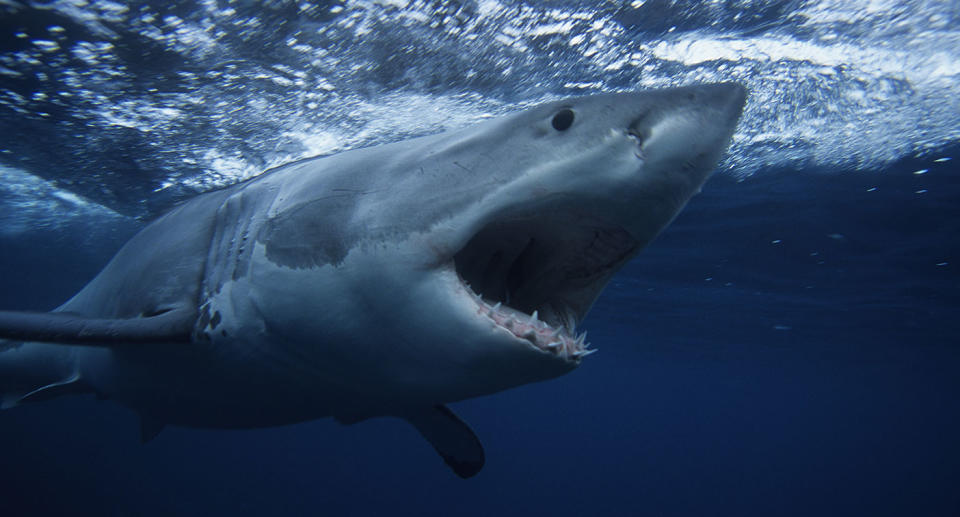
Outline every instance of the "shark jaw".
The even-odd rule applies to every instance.
[[[477,317],[489,322],[505,337],[575,367],[582,358],[595,352],[586,341],[586,333],[578,333],[577,328],[596,297],[612,276],[638,249],[639,243],[623,230],[580,214],[558,224],[555,214],[547,218],[532,214],[492,222],[479,231],[453,258],[451,264],[463,289],[474,304]]]

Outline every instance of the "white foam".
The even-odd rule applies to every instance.
[[[669,9],[684,15],[704,11],[703,19],[672,24],[656,19],[644,30],[628,25],[652,5],[644,1],[579,3],[573,7],[501,0],[481,0],[469,8],[458,3],[393,0],[359,0],[331,8],[304,3],[298,9],[323,16],[321,22],[306,16],[293,20],[282,45],[284,63],[237,57],[237,39],[259,41],[273,30],[255,11],[220,8],[215,0],[202,0],[195,14],[165,15],[111,1],[55,0],[44,5],[100,36],[99,41],[71,41],[69,29],[14,34],[33,44],[17,52],[0,55],[0,77],[42,77],[53,58],[62,58],[57,89],[26,93],[0,87],[0,105],[18,116],[43,116],[33,105],[45,101],[80,114],[91,131],[75,136],[98,144],[98,130],[130,128],[159,145],[142,149],[152,165],[169,162],[167,177],[157,183],[156,191],[180,185],[202,190],[223,186],[260,174],[265,169],[301,158],[452,129],[537,102],[572,95],[723,80],[741,81],[751,90],[745,114],[722,168],[741,177],[775,166],[872,169],[907,156],[928,153],[960,140],[960,51],[960,31],[952,21],[958,12],[945,1],[923,0],[917,2],[822,0],[802,3],[798,10],[757,30],[726,29],[722,22],[737,14],[723,3],[672,2]],[[110,41],[117,38],[111,27],[126,27],[194,65],[170,72],[193,90],[135,92],[126,88],[128,64]],[[36,197],[80,207],[41,188]],[[203,172],[184,174],[182,164]]]

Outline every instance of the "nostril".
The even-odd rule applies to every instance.
[[[634,152],[636,157],[642,159],[646,160],[643,150],[643,145],[645,140],[644,135],[640,132],[633,129],[629,129],[627,133],[628,136],[635,140],[637,147]]]

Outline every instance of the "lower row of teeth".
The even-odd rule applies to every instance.
[[[483,305],[487,307],[487,316],[517,336],[526,339],[536,346],[556,354],[563,353],[574,358],[580,358],[591,354],[597,351],[596,349],[588,349],[590,345],[586,341],[586,332],[580,334],[575,338],[563,336],[561,330],[554,329],[544,322],[538,319],[538,311],[534,311],[525,322],[512,315],[506,315],[498,313],[503,304],[499,302],[490,307],[483,301]],[[539,344],[538,337],[547,337],[551,340],[545,345]],[[522,334],[522,327],[518,330],[518,325],[534,326]]]

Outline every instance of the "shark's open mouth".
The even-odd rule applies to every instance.
[[[454,264],[459,277],[473,292],[479,313],[539,349],[569,360],[577,360],[591,352],[584,341],[585,335],[577,335],[576,328],[608,280],[637,250],[639,243],[621,228],[580,214],[539,210],[536,215],[518,216],[492,222],[479,231],[454,257]]]

